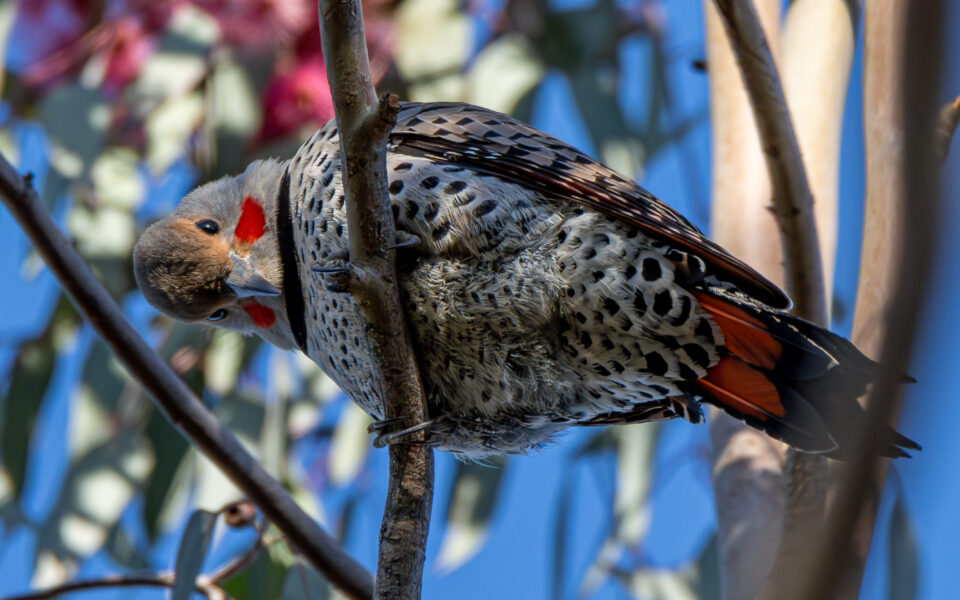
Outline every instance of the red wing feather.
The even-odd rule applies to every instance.
[[[759,320],[733,305],[708,293],[695,290],[690,291],[701,306],[708,312],[724,334],[724,344],[729,352],[750,364],[767,369],[774,369],[783,354],[783,348],[779,341],[769,332],[766,326]]]
[[[728,356],[723,358],[713,367],[708,370],[706,377],[697,381],[694,385],[700,388],[715,401],[738,413],[747,414],[764,421],[771,417],[783,417],[786,412],[776,386],[761,372],[735,357]]]

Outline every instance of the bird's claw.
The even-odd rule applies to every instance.
[[[349,292],[349,286],[352,274],[349,264],[341,266],[330,266],[330,267],[315,265],[311,266],[311,271],[317,273],[328,276],[325,288],[329,291],[336,293],[345,293]]]
[[[411,416],[401,416],[377,421],[368,426],[368,432],[376,434],[373,443],[374,447],[380,448],[396,444],[436,446],[439,442],[430,438],[430,431],[434,424],[431,419],[405,428],[393,429],[397,425],[412,420]],[[423,432],[423,439],[410,439],[415,435]]]
[[[420,243],[420,237],[400,230],[397,230],[395,234],[395,243],[392,245],[384,249],[385,251],[394,250],[418,246]]]

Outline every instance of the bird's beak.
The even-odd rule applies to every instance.
[[[249,257],[241,257],[232,251],[229,255],[234,266],[225,282],[235,293],[238,298],[257,296],[279,296],[281,291],[262,276],[252,264]]]

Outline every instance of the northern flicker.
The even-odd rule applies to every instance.
[[[878,367],[845,339],[785,312],[791,302],[780,289],[707,238],[685,218],[627,178],[564,143],[506,115],[460,103],[404,103],[388,145],[388,184],[397,230],[417,244],[398,250],[400,289],[425,388],[430,422],[423,424],[383,423],[381,443],[408,442],[412,431],[425,430],[427,443],[468,457],[521,452],[545,443],[570,425],[630,423],[680,417],[699,423],[702,400],[801,450],[843,457],[866,417],[858,401]],[[349,261],[337,124],[333,120],[315,133],[289,162],[255,161],[239,176],[209,183],[189,193],[172,214],[149,227],[137,243],[134,259],[137,282],[150,304],[173,318],[255,333],[278,347],[303,351],[376,421],[385,417],[379,382],[371,379],[363,319],[351,296],[333,285],[327,272]],[[895,457],[918,445],[889,428],[876,441],[876,452]]]

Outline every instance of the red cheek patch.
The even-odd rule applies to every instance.
[[[248,195],[242,203],[241,214],[235,229],[235,238],[242,243],[252,243],[259,239],[265,232],[266,221],[264,212],[262,207],[258,201]]]
[[[273,310],[257,302],[251,302],[243,305],[242,308],[251,318],[256,326],[260,328],[265,329],[272,327],[275,322],[276,318]]]

